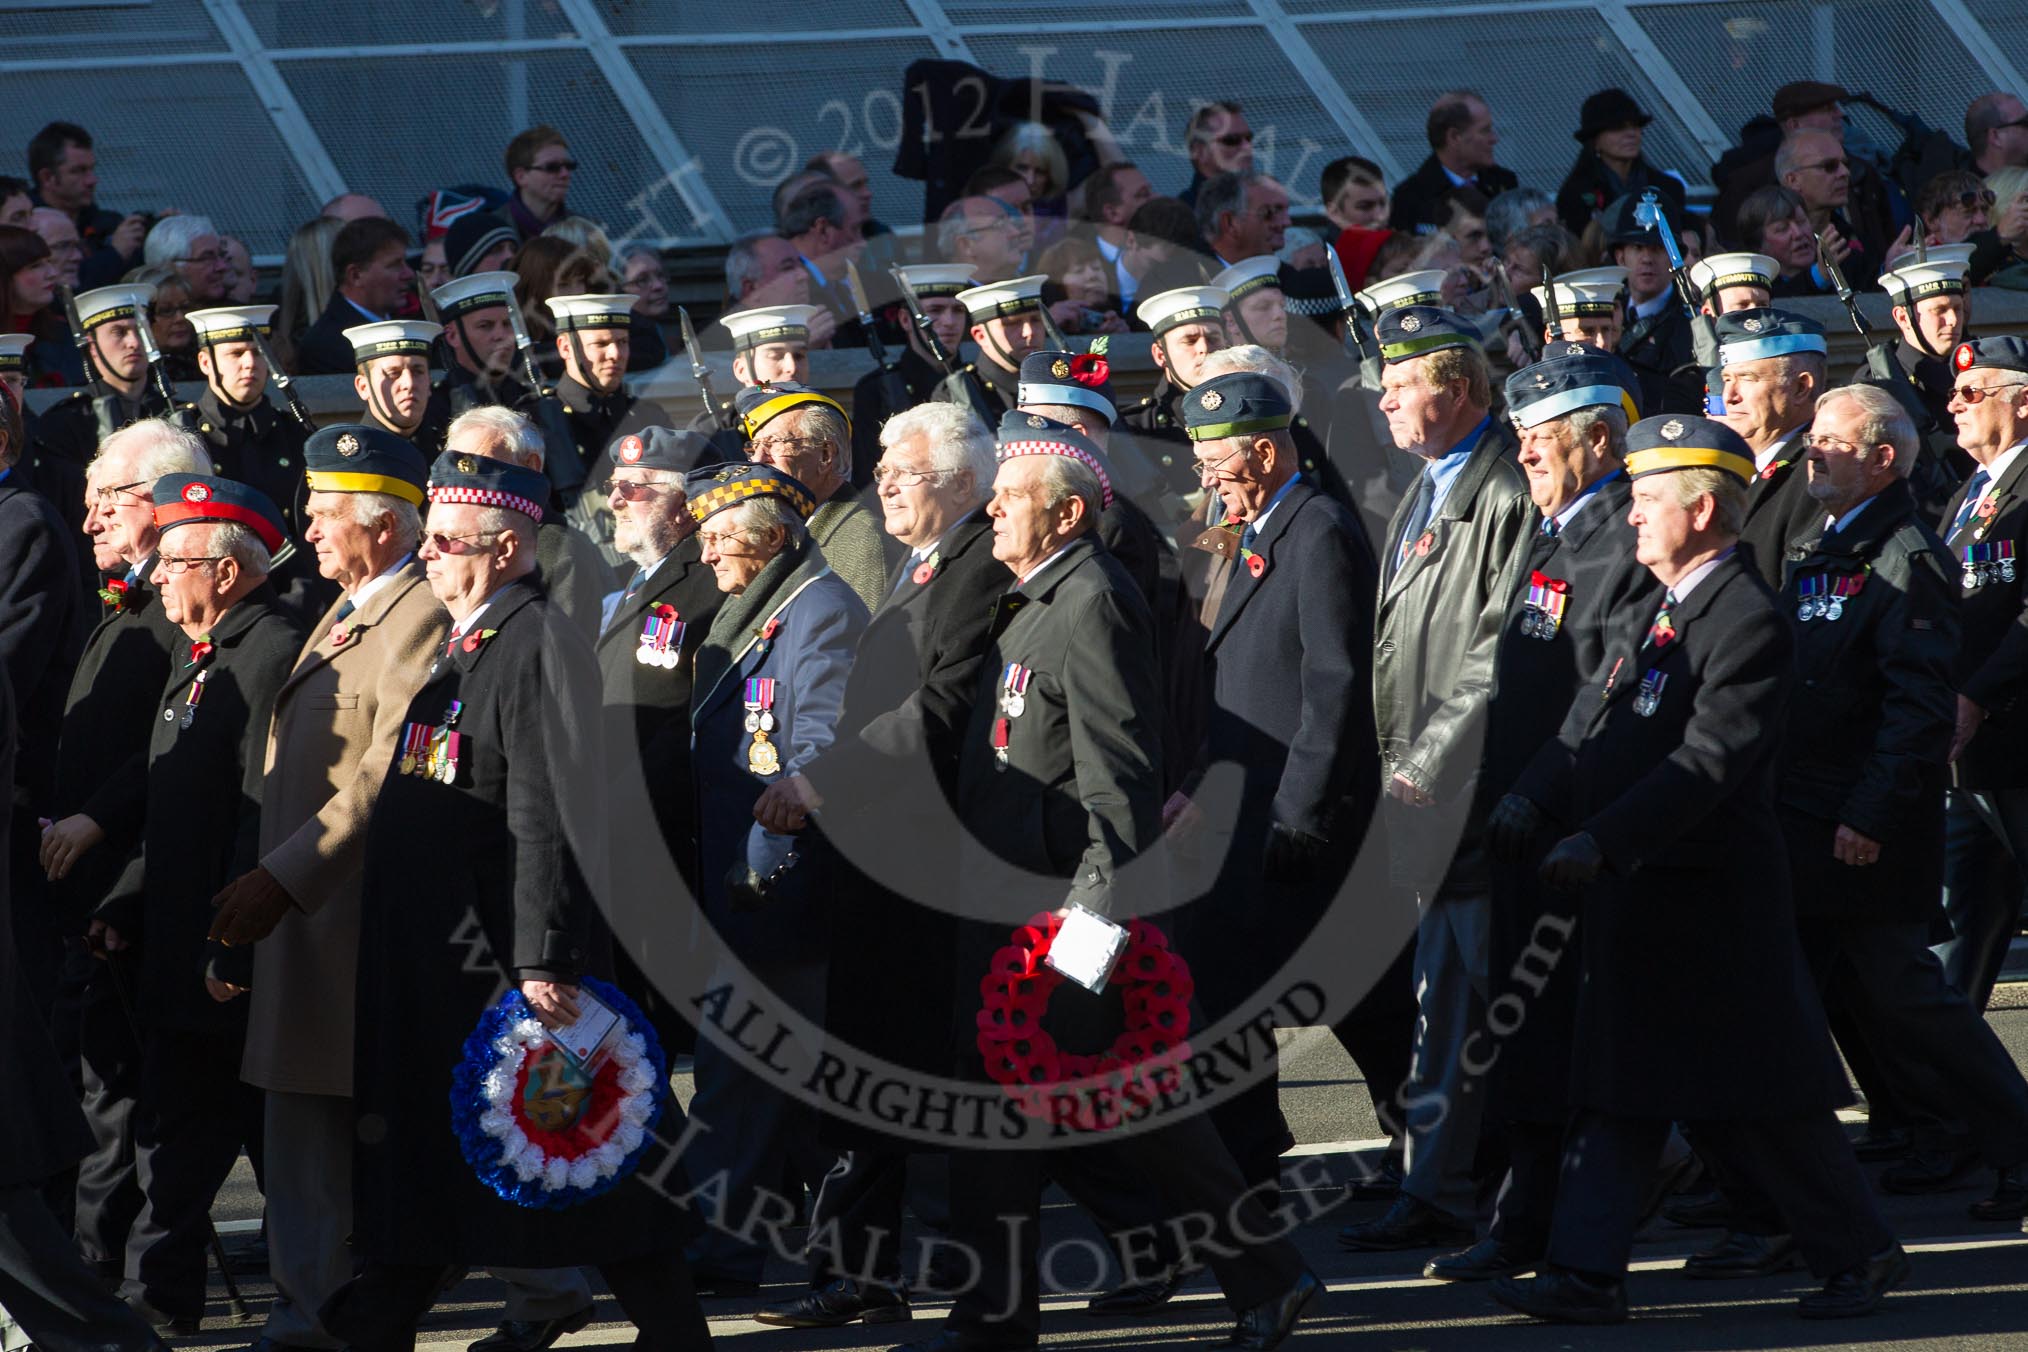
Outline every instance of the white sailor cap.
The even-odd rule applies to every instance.
[[[272,320],[277,308],[273,305],[231,306],[190,311],[185,317],[195,329],[200,340],[206,344],[249,341],[255,331],[264,337],[272,333]]]
[[[139,318],[152,303],[156,289],[150,284],[122,284],[99,288],[76,294],[74,299],[80,324],[88,330],[114,320]]]
[[[954,298],[977,284],[975,265],[960,263],[915,264],[894,269],[914,290],[919,298]]]
[[[1602,317],[1620,313],[1620,296],[1629,275],[1626,267],[1606,266],[1568,272],[1554,278],[1556,308],[1561,315],[1576,317]],[[1549,311],[1547,288],[1537,287],[1532,290],[1547,317]]]
[[[1197,285],[1166,290],[1141,300],[1136,307],[1136,315],[1158,336],[1185,325],[1222,321],[1223,313],[1231,301],[1229,294],[1215,285]]]
[[[27,349],[34,341],[33,335],[22,333],[0,333],[0,374],[17,374],[24,371],[26,362],[25,354]]]
[[[574,331],[624,329],[629,326],[632,309],[638,298],[631,294],[584,294],[550,297],[545,303],[554,317],[558,331]]]
[[[355,326],[343,330],[343,336],[352,344],[356,364],[361,365],[382,357],[401,355],[427,355],[434,340],[443,331],[440,324],[419,320],[387,320]]]
[[[808,344],[810,323],[820,311],[820,307],[809,305],[784,305],[749,309],[725,315],[721,321],[732,338],[736,351],[751,351],[763,345],[774,343]]]
[[[971,320],[982,321],[996,317],[1008,317],[1040,309],[1042,289],[1048,278],[1046,274],[1037,274],[972,287],[957,293],[955,298],[964,305]]]
[[[454,280],[434,289],[431,296],[442,318],[448,321],[480,309],[506,305],[513,294],[518,280],[517,274],[505,270],[474,273]]]
[[[1939,260],[1932,255],[1928,260],[1920,262],[1910,259],[1895,269],[1881,273],[1877,281],[1896,305],[1908,306],[1933,295],[1963,295],[1967,288],[1967,264],[1953,259]]]
[[[1960,244],[1929,246],[1926,250],[1927,261],[1935,262],[1945,261],[1969,266],[1976,247],[1968,243]]]
[[[1376,316],[1387,311],[1413,305],[1440,307],[1445,270],[1431,269],[1408,272],[1374,283],[1355,293],[1355,301],[1362,303],[1369,315]]]
[[[1266,286],[1280,287],[1280,259],[1274,255],[1262,255],[1233,264],[1212,279],[1211,284],[1228,292],[1232,302],[1236,302],[1245,296]]]
[[[1688,264],[1691,281],[1701,295],[1710,298],[1722,289],[1736,287],[1754,287],[1764,290],[1769,289],[1780,271],[1778,262],[1770,256],[1755,252],[1731,252],[1711,255]]]

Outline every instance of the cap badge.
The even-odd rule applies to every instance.
[[[476,462],[473,456],[461,456],[456,462],[456,468],[460,473],[469,474],[476,472]]]
[[[1686,430],[1685,426],[1680,420],[1672,419],[1660,426],[1659,433],[1664,439],[1675,440],[1683,436]]]
[[[351,458],[361,450],[361,443],[355,435],[350,433],[345,433],[335,440],[334,448],[340,456]]]
[[[644,452],[643,440],[637,435],[630,435],[621,441],[619,449],[619,457],[624,463],[631,464],[636,463],[641,457]]]
[[[1974,347],[1971,343],[1963,343],[1958,346],[1953,357],[1953,363],[1956,369],[1961,371],[1970,369],[1976,358],[1976,353]]]
[[[1545,390],[1549,388],[1552,382],[1547,374],[1538,374],[1534,380],[1534,387],[1538,390]]]
[[[1200,405],[1206,412],[1215,411],[1222,406],[1224,399],[1223,395],[1217,390],[1211,390],[1203,393],[1200,397]]]
[[[1400,327],[1406,332],[1412,333],[1418,331],[1422,325],[1420,319],[1413,315],[1408,315],[1401,318]]]
[[[1071,369],[1068,362],[1060,358],[1053,362],[1050,369],[1052,375],[1059,380],[1068,377]]]
[[[194,482],[185,486],[182,496],[185,501],[201,503],[210,499],[211,491],[207,484],[199,482]]]
[[[1030,414],[1026,420],[1028,426],[1035,429],[1041,429],[1047,425],[1047,420],[1042,415],[1036,414]]]
[[[1586,348],[1584,344],[1572,342],[1565,348],[1565,355],[1572,356],[1581,356],[1586,354]]]
[[[1757,333],[1761,331],[1765,322],[1758,318],[1749,318],[1742,321],[1742,328],[1749,333]]]

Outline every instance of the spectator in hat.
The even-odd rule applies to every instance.
[[[1711,217],[1721,239],[1748,248],[1757,247],[1742,233],[1732,232],[1746,197],[1763,186],[1783,182],[1774,160],[1781,142],[1803,131],[1822,132],[1836,139],[1842,158],[1846,121],[1842,106],[1849,96],[1840,86],[1803,80],[1776,89],[1771,102],[1773,121],[1750,123],[1746,141],[1720,161],[1713,174],[1721,191]],[[1843,233],[1871,254],[1876,274],[1889,245],[1909,215],[1906,201],[1874,166],[1861,159],[1849,159],[1850,180],[1842,212],[1854,228]],[[1817,155],[1817,163],[1834,157]]]
[[[545,123],[518,133],[505,148],[505,168],[514,188],[506,207],[507,219],[521,240],[533,238],[569,214],[566,198],[577,165],[561,132]]]
[[[460,216],[449,225],[443,237],[445,257],[453,279],[478,273],[508,268],[515,260],[518,247],[517,236],[505,217],[497,212],[473,211]]]
[[[1587,96],[1581,108],[1580,125],[1574,136],[1583,147],[1556,196],[1557,217],[1577,235],[1610,203],[1623,196],[1639,197],[1653,187],[1673,224],[1684,216],[1685,190],[1681,178],[1652,166],[1643,155],[1644,128],[1654,120],[1627,91],[1612,87]]]

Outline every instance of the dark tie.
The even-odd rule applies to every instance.
[[[1643,647],[1661,647],[1674,640],[1675,634],[1672,619],[1672,610],[1677,601],[1672,589],[1665,592],[1665,597],[1647,634]]]
[[[1244,526],[1240,536],[1240,548],[1243,554],[1251,551],[1253,545],[1258,537],[1257,529],[1251,522]]]
[[[620,604],[624,605],[633,598],[644,586],[648,576],[645,569],[637,568],[632,578],[623,592]]]
[[[1426,526],[1431,512],[1434,494],[1434,485],[1432,473],[1426,469],[1418,477],[1416,492],[1395,553],[1394,566],[1397,572]]]
[[[1964,498],[1960,509],[1951,526],[1946,538],[1954,538],[1970,519],[1976,510],[1990,477],[1986,468],[1980,467],[1967,481]]]
[[[1543,519],[1540,528],[1540,533],[1543,537],[1554,540],[1560,534],[1561,524],[1555,517]]]

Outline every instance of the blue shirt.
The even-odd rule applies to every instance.
[[[1242,533],[1248,537],[1248,543],[1258,535],[1265,522],[1282,500],[1295,485],[1301,475],[1292,475],[1273,496],[1253,520],[1244,527]]]
[[[1553,518],[1559,532],[1564,529],[1575,516],[1594,496],[1604,485],[1620,477],[1624,470],[1617,470],[1612,474],[1601,478],[1585,488],[1578,497]]]
[[[1431,463],[1427,470],[1431,478],[1433,491],[1428,519],[1434,519],[1440,512],[1451,486],[1463,471],[1469,459],[1468,452],[1474,447],[1489,427],[1491,421],[1490,414],[1476,425],[1440,459]]]

